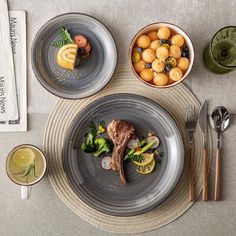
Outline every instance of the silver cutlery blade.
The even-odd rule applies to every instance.
[[[200,110],[199,119],[199,124],[204,137],[204,145],[206,145],[207,137],[207,126],[208,118],[207,120],[208,112],[208,105],[207,101],[205,101],[202,106]]]

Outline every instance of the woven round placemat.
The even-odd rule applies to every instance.
[[[198,111],[201,106],[193,94],[182,84],[169,89],[157,89],[146,86],[135,78],[127,65],[118,65],[116,72],[113,77],[112,81],[101,91],[95,95],[85,99],[73,101],[60,99],[50,115],[46,126],[44,138],[44,150],[47,156],[48,164],[48,173],[50,181],[53,187],[58,195],[66,205],[82,218],[93,225],[103,230],[118,233],[139,233],[153,230],[165,225],[175,220],[194,204],[188,201],[188,181],[187,164],[188,156],[185,154],[185,163],[183,173],[177,186],[167,199],[160,205],[154,209],[146,213],[140,215],[128,217],[117,217],[104,214],[97,211],[85,204],[76,194],[72,189],[63,170],[62,159],[62,155],[63,141],[67,130],[72,120],[87,104],[96,99],[103,96],[116,93],[132,93],[144,96],[155,101],[168,111],[175,120],[179,127],[182,135],[185,146],[185,152],[188,148],[184,120],[185,109],[190,105],[194,105]],[[199,196],[202,189],[202,155],[203,149],[201,132],[197,126],[195,138],[195,186],[196,196]],[[208,149],[209,157],[211,157],[212,144],[211,135],[208,135]]]

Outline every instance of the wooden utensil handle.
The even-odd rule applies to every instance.
[[[189,201],[194,201],[195,197],[194,186],[194,160],[192,147],[189,152],[189,169],[188,167],[189,171]]]
[[[203,155],[203,199],[201,200],[205,201],[208,201],[208,159],[207,152],[206,148],[204,148]]]
[[[220,184],[221,180],[220,182],[221,174],[221,148],[219,147],[217,148],[216,157],[216,162],[215,179],[215,189],[214,200],[216,201],[220,201]]]

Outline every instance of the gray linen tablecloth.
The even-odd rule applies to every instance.
[[[150,23],[159,21],[170,22],[180,26],[191,36],[195,49],[195,65],[185,83],[193,92],[201,102],[205,99],[209,100],[210,110],[217,105],[226,105],[232,114],[236,114],[236,71],[225,75],[218,75],[208,72],[204,66],[202,59],[202,54],[204,47],[218,29],[226,25],[236,25],[235,11],[236,7],[236,0],[210,0],[164,0],[160,1],[128,0],[65,0],[56,0],[52,1],[44,0],[9,0],[9,6],[11,10],[27,10],[28,68],[28,95],[29,129],[28,133],[14,133],[0,134],[1,141],[0,146],[1,153],[0,158],[0,236],[15,236],[41,235],[60,236],[81,235],[85,236],[96,235],[113,235],[91,226],[76,215],[61,201],[52,188],[47,177],[33,188],[31,199],[23,202],[20,198],[19,187],[11,183],[5,172],[5,158],[10,149],[20,143],[31,143],[42,148],[43,132],[48,115],[58,99],[42,88],[33,75],[30,60],[30,47],[34,36],[39,28],[48,20],[56,15],[68,12],[80,12],[89,14],[101,20],[111,31],[117,43],[119,55],[119,63],[127,63],[127,49],[133,35],[142,27]],[[216,203],[212,201],[207,203],[199,201],[176,221],[155,231],[149,232],[141,235],[149,236],[160,235],[166,236],[171,235],[181,236],[198,235],[212,235],[216,236],[229,235],[236,235],[236,180],[235,176],[236,170],[236,148],[235,144],[236,130],[235,115],[232,115],[232,125],[223,136],[223,171],[222,175],[223,191],[223,201]],[[210,183],[212,187],[214,170],[212,170]],[[214,167],[214,158],[211,166]]]

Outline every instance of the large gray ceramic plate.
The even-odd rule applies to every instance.
[[[32,46],[32,68],[39,82],[50,92],[60,97],[71,99],[77,99],[86,97],[96,93],[104,87],[110,80],[115,70],[117,62],[117,51],[115,42],[111,34],[105,26],[95,18],[84,14],[74,13],[63,14],[50,20],[39,30],[34,39]],[[65,27],[68,29],[72,36],[79,34],[86,36],[92,48],[91,53],[85,63],[81,63],[74,71],[69,71],[61,68],[56,62],[57,49],[51,46],[52,42],[60,39],[60,27]]]
[[[161,107],[154,102],[141,96],[130,94],[116,94],[106,96],[98,99],[87,106],[73,121],[64,142],[63,153],[63,166],[69,182],[76,193],[82,200],[92,207],[106,214],[121,216],[129,216],[143,213],[153,208],[162,202],[170,193],[175,187],[183,170],[184,158],[184,152],[182,139],[177,126],[169,114]],[[110,170],[105,170],[101,168],[101,158],[94,158],[92,155],[84,153],[80,148],[86,134],[89,126],[92,121],[96,122],[102,119],[108,124],[113,119],[121,119],[126,120],[132,123],[136,129],[136,133],[140,138],[145,135],[150,131],[154,132],[160,137],[161,143],[159,151],[164,153],[160,163],[156,160],[157,164],[153,172],[147,175],[142,175],[136,172],[136,167],[133,163],[125,162],[124,166],[126,179],[128,183],[122,184],[117,173]]]

